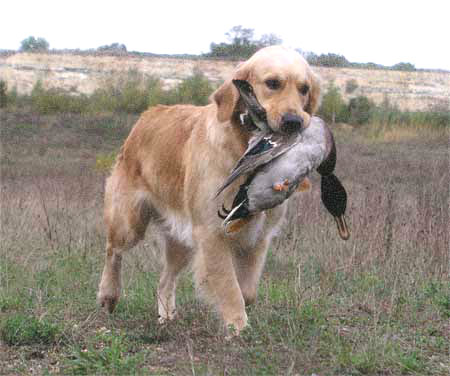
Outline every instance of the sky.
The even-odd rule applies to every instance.
[[[280,37],[286,46],[316,53],[336,53],[345,56],[350,62],[372,62],[389,66],[401,62],[410,62],[418,68],[441,69],[450,70],[450,0],[378,0],[374,1],[334,0],[294,0],[248,1],[242,0],[200,1],[150,0],[77,0],[1,0],[0,49],[18,49],[22,40],[30,36],[45,38],[53,49],[89,49],[113,43],[125,44],[128,50],[166,54],[197,54],[208,52],[211,42],[219,43],[227,41],[225,33],[238,24],[254,30],[257,40],[263,34],[273,33]]]

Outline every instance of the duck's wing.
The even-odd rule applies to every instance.
[[[238,178],[244,174],[255,171],[257,168],[266,164],[289,150],[301,141],[301,134],[296,134],[288,135],[276,133],[258,135],[255,139],[251,141],[247,150],[238,162],[231,172],[229,176],[218,190],[216,194],[216,197],[226,188]]]
[[[262,105],[259,102],[254,92],[253,88],[247,81],[243,80],[236,80],[236,79],[232,81],[235,86],[238,90],[241,97],[247,109],[249,115],[254,124],[263,132],[267,132],[271,131],[271,130],[268,124],[266,111]]]

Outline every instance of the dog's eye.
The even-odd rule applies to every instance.
[[[268,88],[272,90],[276,90],[280,88],[281,86],[281,82],[279,80],[275,79],[269,79],[265,81],[265,83]]]
[[[305,85],[300,86],[299,91],[301,95],[306,95],[309,91],[310,88],[309,87],[307,84],[303,84]]]

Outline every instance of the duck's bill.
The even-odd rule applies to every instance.
[[[334,217],[336,222],[339,235],[343,240],[348,240],[350,236],[350,234],[344,215],[340,215],[342,216],[338,216]]]

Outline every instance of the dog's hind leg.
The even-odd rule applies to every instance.
[[[160,279],[157,298],[158,298],[158,303],[159,323],[163,323],[174,318],[176,312],[175,307],[175,300],[176,282],[179,274],[189,263],[191,255],[191,249],[185,246],[170,236],[166,236],[165,257],[164,267]]]
[[[107,181],[105,193],[105,220],[107,231],[107,235],[106,258],[97,296],[98,303],[105,308],[111,313],[114,309],[120,297],[121,283],[121,267],[122,253],[135,245],[144,237],[147,226],[151,217],[151,210],[144,193],[128,187],[118,176],[113,174]]]

